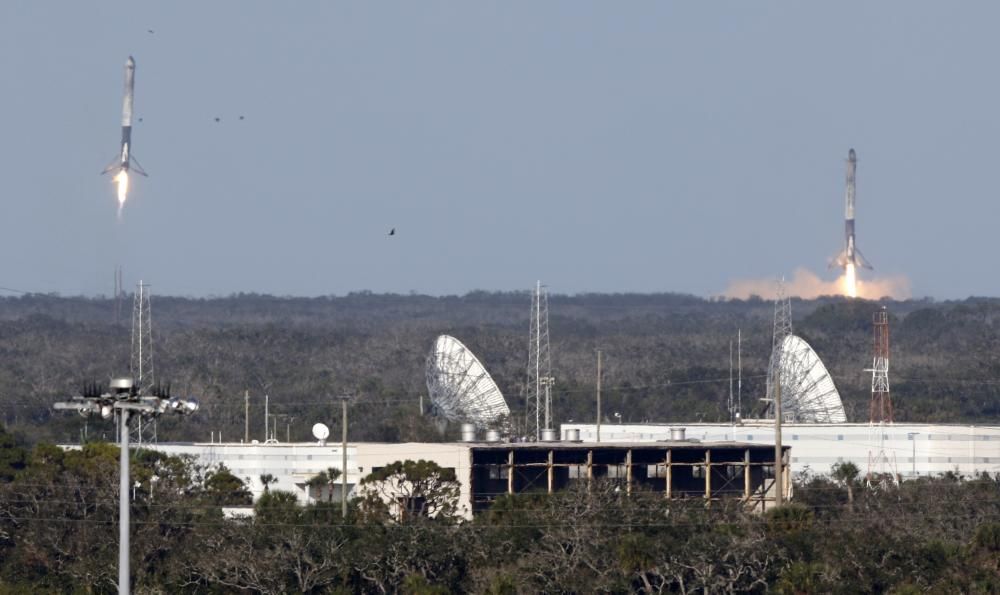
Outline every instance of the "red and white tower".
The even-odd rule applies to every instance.
[[[889,373],[890,351],[888,318],[887,309],[883,306],[873,314],[874,340],[873,367],[867,371],[872,371],[870,411],[870,428],[871,438],[866,479],[867,485],[884,487],[891,483],[898,483],[895,454],[886,452],[885,445],[887,426],[893,424],[893,410],[890,393]]]
[[[886,308],[883,306],[873,314],[874,338],[874,350],[870,411],[870,423],[874,424],[893,423],[893,409],[890,394],[890,388],[888,375],[890,356],[888,318]]]

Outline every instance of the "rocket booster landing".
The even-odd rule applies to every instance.
[[[829,267],[847,268],[848,264],[869,269],[873,268],[857,247],[855,241],[855,180],[857,161],[853,147],[849,152],[847,163],[846,181],[845,241],[845,249],[831,260]]]
[[[144,176],[146,173],[131,154],[131,132],[133,112],[134,84],[135,62],[131,55],[125,65],[125,79],[122,118],[122,131],[120,151],[119,155],[106,167],[102,173],[118,172],[131,170]]]

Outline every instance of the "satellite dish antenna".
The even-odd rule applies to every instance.
[[[329,436],[330,432],[329,427],[322,423],[315,423],[312,428],[312,433],[315,438],[321,442],[325,442],[325,441]]]
[[[499,426],[511,413],[501,392],[488,372],[476,356],[457,339],[447,335],[441,335],[435,341],[426,361],[426,379],[429,395],[435,410],[448,420],[474,424],[480,427]]]
[[[845,423],[847,419],[840,395],[827,369],[816,353],[806,341],[795,335],[787,335],[780,346],[778,366],[781,384],[783,414],[799,422],[814,423]]]

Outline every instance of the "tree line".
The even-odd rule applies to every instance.
[[[747,512],[735,501],[665,500],[662,494],[621,491],[604,482],[553,495],[505,496],[471,521],[455,505],[458,493],[455,475],[426,461],[400,461],[366,477],[367,497],[352,500],[346,517],[338,505],[319,497],[303,507],[291,493],[271,489],[255,502],[253,517],[226,518],[222,507],[250,504],[245,485],[224,468],[200,468],[190,460],[139,449],[133,465],[132,574],[136,593],[490,593],[494,594],[615,592],[668,593],[724,592],[839,593],[996,592],[1000,586],[1000,477],[961,478],[951,474],[873,490],[859,484],[856,470],[845,469],[831,478],[797,477],[794,502],[761,514]],[[14,593],[59,592],[113,593],[117,591],[117,447],[96,441],[69,452],[44,443],[27,446],[0,429],[0,591]],[[380,498],[379,485],[406,485],[405,499]]]
[[[152,297],[155,379],[170,383],[174,394],[200,398],[202,411],[183,422],[161,419],[157,433],[160,440],[207,440],[211,434],[227,440],[244,439],[244,391],[250,392],[250,439],[264,439],[264,395],[279,439],[309,440],[312,423],[323,421],[339,436],[338,396],[352,394],[350,439],[388,441],[441,439],[441,426],[419,415],[421,402],[428,409],[423,371],[427,354],[437,334],[453,334],[477,354],[498,383],[517,419],[523,412],[531,296],[526,292],[475,292],[462,296],[382,295],[363,292],[340,297],[291,298],[245,294],[209,299]],[[728,421],[729,355],[741,331],[743,417],[760,414],[770,347],[773,305],[763,300],[708,300],[677,294],[552,295],[549,300],[555,421],[593,420],[597,349],[604,354],[604,421]],[[889,308],[892,343],[891,381],[897,421],[991,423],[1000,422],[1000,300],[980,298],[941,303],[925,300],[886,302],[825,298],[793,301],[795,331],[812,345],[834,376],[851,421],[866,421],[870,386],[873,311],[883,303]],[[79,391],[83,383],[128,374],[131,338],[128,319],[115,321],[115,299],[30,295],[0,299],[0,421],[22,436],[60,442],[113,437],[112,425],[93,420],[82,425],[73,414],[53,414],[51,403]]]

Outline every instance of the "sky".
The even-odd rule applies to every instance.
[[[154,294],[207,296],[246,292],[309,296],[361,291],[460,295],[473,290],[529,290],[539,278],[554,292],[675,292],[717,296],[738,279],[770,279],[804,269],[827,281],[837,278],[826,262],[843,248],[844,170],[848,148],[858,151],[857,244],[876,269],[869,277],[905,278],[914,296],[946,299],[1000,294],[998,222],[1000,83],[995,75],[1000,4],[985,2],[594,2],[584,0],[477,2],[0,2],[0,205],[0,287],[73,295],[112,294],[115,266],[122,266],[126,283],[151,282]],[[123,67],[129,54],[137,61],[133,152],[150,177],[135,179],[120,222],[112,181],[99,173],[119,152]]]

